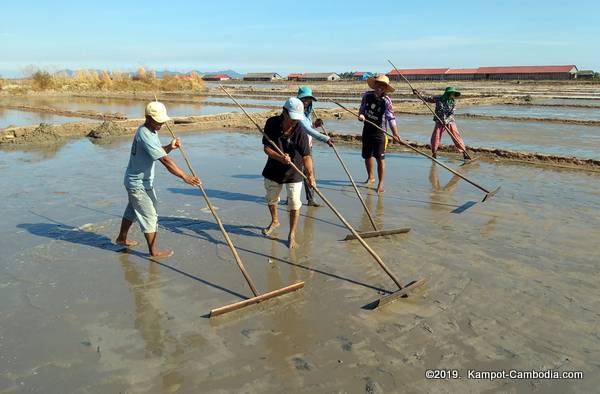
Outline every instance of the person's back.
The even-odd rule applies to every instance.
[[[131,189],[141,188],[150,189],[153,185],[155,161],[166,155],[166,153],[162,147],[157,133],[152,131],[145,125],[141,125],[137,130],[133,139],[131,149],[130,156],[124,179],[124,184],[126,188]]]

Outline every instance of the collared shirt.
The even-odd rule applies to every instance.
[[[151,130],[142,124],[137,130],[133,139],[129,161],[124,178],[124,184],[126,188],[131,189],[143,188],[148,189],[153,187],[155,161],[167,155],[161,144],[157,132]]]
[[[310,148],[307,135],[299,125],[287,136],[284,136],[281,124],[283,119],[283,115],[279,115],[269,118],[266,122],[264,129],[265,133],[283,152],[288,154],[296,167],[302,172],[304,166],[303,157],[310,156]],[[281,184],[288,183],[302,182],[303,178],[299,173],[295,171],[291,165],[284,164],[268,156],[267,162],[263,170],[262,175],[266,178]],[[274,150],[275,149],[264,136],[262,142],[264,146],[269,147]]]

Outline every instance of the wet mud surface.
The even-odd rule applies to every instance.
[[[567,156],[574,156],[593,159],[600,159],[600,127],[595,126],[557,124],[461,118],[458,116],[457,123],[461,135],[468,146],[493,148]],[[404,138],[422,143],[429,143],[434,123],[431,117],[408,115],[397,115],[397,122],[400,135]],[[353,120],[328,120],[327,125],[329,131],[350,134],[360,134],[362,130],[362,124]],[[442,141],[451,144],[451,138],[445,132]]]
[[[0,309],[1,317],[0,392],[75,392],[428,392],[593,392],[599,383],[600,338],[597,332],[600,309],[598,250],[592,240],[600,238],[600,194],[596,174],[481,162],[461,169],[466,175],[491,188],[502,184],[501,192],[485,203],[479,203],[483,194],[417,155],[401,153],[387,154],[386,192],[381,198],[365,187],[360,189],[381,228],[412,227],[410,234],[367,240],[403,282],[427,277],[426,287],[378,312],[362,307],[395,287],[358,243],[339,241],[348,233],[327,208],[302,208],[298,234],[301,247],[291,254],[284,243],[288,221],[281,205],[282,226],[271,240],[259,234],[267,219],[261,171],[265,161],[257,134],[231,134],[225,139],[218,132],[182,135],[189,155],[252,277],[262,291],[272,290],[303,279],[307,287],[296,293],[213,320],[205,317],[210,309],[241,300],[251,294],[199,193],[157,167],[161,245],[175,249],[175,256],[160,263],[149,262],[142,247],[124,253],[112,244],[127,198],[121,182],[130,146],[127,140],[97,146],[84,139],[74,140],[56,149],[0,152],[0,251]],[[319,187],[358,229],[368,230],[369,222],[330,149],[319,144],[313,148]],[[423,373],[429,368],[498,370],[502,368],[584,370],[586,379],[575,381],[427,381]],[[362,180],[365,171],[358,150],[339,148],[356,180]],[[443,158],[448,165],[456,168],[460,162]],[[135,226],[131,238],[143,240]],[[183,165],[177,151],[172,156]]]

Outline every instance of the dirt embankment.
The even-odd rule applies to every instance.
[[[132,119],[121,121],[107,121],[103,123],[85,122],[77,122],[60,125],[52,125],[42,124],[38,126],[12,127],[0,131],[0,148],[21,148],[30,146],[51,145],[61,144],[72,138],[88,137],[97,142],[101,142],[133,134],[144,119]],[[523,152],[489,148],[468,147],[469,150],[477,154],[480,159],[499,161],[497,160],[593,171],[600,171],[600,160],[588,159]],[[174,128],[179,132],[222,129],[226,130],[256,132],[255,125],[242,113],[227,113],[225,114],[174,118]],[[361,135],[333,134],[336,143],[349,145],[358,147],[361,141]],[[324,119],[337,119],[349,116],[335,109],[320,110],[319,116]],[[277,110],[251,114],[253,118],[259,125],[263,125],[267,118],[278,113]],[[449,145],[442,145],[438,152],[451,156],[457,155],[454,147]],[[408,141],[411,146],[428,151],[429,145]],[[409,149],[400,145],[390,144],[388,148],[392,151],[400,151]]]
[[[133,134],[139,125],[145,121],[141,119],[127,119],[103,124],[92,122],[75,122],[58,125],[50,125],[11,127],[0,130],[0,148],[7,147],[16,147],[28,145],[42,145],[68,139],[88,136],[97,140],[105,138],[113,138]],[[175,129],[180,131],[217,129],[221,128],[241,130],[250,130],[256,128],[243,113],[225,113],[216,115],[181,117],[173,117]],[[267,118],[277,112],[271,111],[251,114],[259,124],[264,124]],[[49,139],[45,138],[41,130],[53,137]]]

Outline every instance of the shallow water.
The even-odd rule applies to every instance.
[[[413,154],[388,154],[386,194],[379,198],[361,187],[378,224],[386,228],[411,226],[410,234],[367,240],[403,282],[425,276],[429,282],[420,292],[376,312],[360,308],[394,286],[357,243],[340,242],[347,232],[326,208],[303,208],[298,231],[300,249],[290,254],[283,242],[288,222],[282,205],[282,227],[273,241],[260,236],[260,228],[268,221],[260,172],[266,160],[257,135],[218,132],[181,135],[188,152],[259,290],[271,290],[298,280],[306,280],[305,290],[211,321],[202,316],[212,308],[237,301],[249,293],[199,193],[157,167],[161,246],[175,248],[175,256],[159,264],[145,260],[143,246],[130,253],[117,253],[110,240],[115,236],[126,201],[121,179],[130,148],[128,139],[99,147],[82,138],[49,152],[0,152],[0,263],[0,308],[2,348],[0,355],[0,390],[53,393],[78,392],[288,392],[438,391],[439,383],[423,379],[426,368],[495,369],[505,368],[585,370],[585,381],[444,381],[444,389],[452,392],[525,391],[534,387],[541,392],[593,392],[599,383],[600,340],[597,333],[600,304],[598,249],[589,241],[600,237],[598,175],[482,162],[465,169],[467,175],[490,188],[502,184],[501,192],[489,201],[464,209],[483,194]],[[316,144],[314,150],[319,186],[353,225],[367,231],[369,223],[329,148]],[[339,148],[355,178],[362,179],[364,170],[358,150]],[[132,238],[141,240],[139,230],[134,226]]]
[[[461,119],[460,115],[456,118],[459,129],[466,144],[470,146],[505,149],[598,159],[600,155],[600,127],[538,122],[527,122],[472,119]],[[433,122],[431,116],[397,115],[397,122],[400,135],[404,138],[423,143],[429,143],[433,126]],[[326,121],[326,126],[329,131],[342,133],[357,134],[362,133],[362,124],[354,120]],[[441,143],[452,144],[450,137],[445,133]]]
[[[229,87],[250,88],[270,89],[275,90],[281,90],[289,88],[287,83],[279,83],[257,82],[235,83],[234,82],[230,83],[226,82],[225,83],[219,82],[210,82],[204,82],[208,88],[218,88],[221,83],[225,88]],[[293,82],[290,84],[298,84]]]
[[[570,104],[585,105],[589,105],[596,106],[600,107],[600,99],[534,99],[533,102],[543,104],[564,104],[568,105]]]
[[[12,126],[17,126],[36,125],[41,123],[56,124],[60,124],[68,122],[79,122],[89,120],[89,119],[70,117],[61,116],[50,114],[39,113],[6,109],[0,108],[0,129]]]
[[[463,107],[457,110],[457,114],[465,113],[502,116],[515,116],[520,117],[570,119],[593,120],[600,120],[600,107],[597,109],[560,107],[528,106],[522,106],[510,105],[506,106],[500,105],[476,106]]]
[[[283,97],[279,100],[267,99],[261,99],[259,95],[255,98],[236,98],[236,101],[243,105],[262,105],[283,106],[283,105],[287,97]],[[206,95],[205,100],[212,102],[219,102],[232,103],[231,99],[227,97],[207,96]],[[330,102],[318,101],[315,105],[315,109],[324,108],[336,108],[339,107],[335,104]]]
[[[33,97],[19,97],[4,101],[16,105],[27,105],[49,107],[58,109],[75,111],[88,110],[99,112],[123,113],[129,118],[143,118],[144,110],[146,102],[138,100],[110,99],[106,98],[84,98],[74,97],[70,98],[62,97],[45,98]],[[201,100],[196,104],[166,102],[168,112],[172,116],[207,115],[228,112],[240,112],[239,108],[226,106],[216,106],[204,105]],[[25,111],[16,111],[14,117],[19,123],[28,121],[18,119],[20,113]],[[77,118],[60,117],[62,123],[70,121],[73,122]],[[265,111],[264,109],[252,108],[248,108],[249,112]],[[0,122],[5,122],[2,113],[0,108]],[[22,125],[33,123],[21,123]]]

